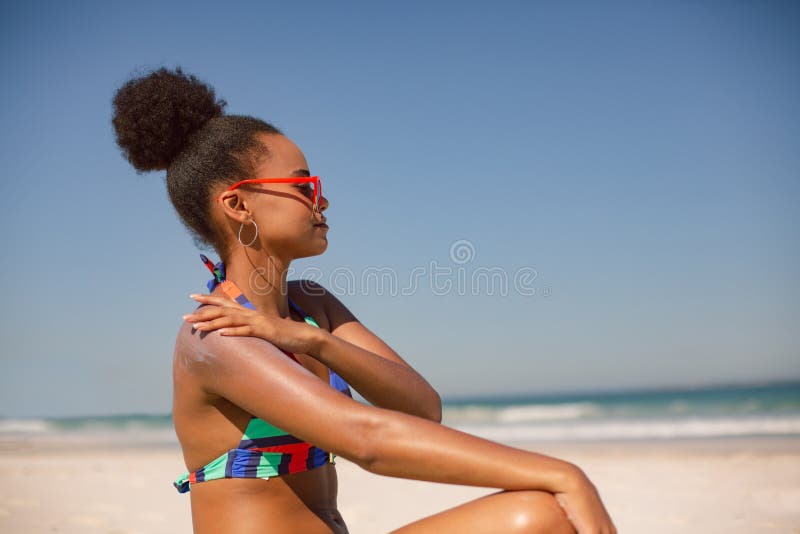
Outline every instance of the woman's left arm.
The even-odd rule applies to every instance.
[[[311,291],[322,296],[325,310],[330,326],[330,332],[320,328],[311,355],[337,373],[368,401],[378,407],[395,410],[441,423],[442,410],[440,397],[434,388],[390,347],[361,323],[334,295],[317,283]]]

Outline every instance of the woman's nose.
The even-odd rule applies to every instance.
[[[328,208],[329,204],[327,197],[323,196],[322,195],[318,210],[321,212]]]

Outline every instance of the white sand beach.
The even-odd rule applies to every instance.
[[[596,443],[537,444],[524,447],[574,462],[583,468],[595,483],[621,533],[700,533],[709,534],[800,533],[800,438],[741,438],[737,439]],[[125,534],[172,534],[192,531],[188,496],[177,493],[170,482],[183,468],[181,452],[175,445],[116,449],[106,446],[89,447],[74,443],[4,439],[0,444],[0,533]],[[352,534],[380,534],[419,518],[492,492],[497,489],[456,486],[378,476],[364,471],[342,457],[337,459],[340,483],[339,506]]]

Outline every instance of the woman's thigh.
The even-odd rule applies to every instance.
[[[507,533],[514,534],[531,533],[574,534],[575,532],[565,513],[551,493],[542,491],[500,491],[443,511],[434,515],[423,518],[393,531],[389,534],[442,534],[455,533],[460,534]]]

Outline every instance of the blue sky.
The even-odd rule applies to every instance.
[[[208,274],[166,195],[162,173],[138,175],[118,153],[111,128],[111,99],[118,85],[144,69],[179,65],[212,84],[233,113],[251,114],[274,123],[303,149],[313,172],[322,176],[329,201],[329,248],[323,256],[296,261],[297,274],[312,274],[413,365],[447,398],[470,394],[566,392],[650,388],[800,378],[800,212],[800,32],[800,9],[792,2],[387,3],[179,3],[37,2],[5,4],[0,9],[2,203],[3,297],[0,416],[170,412],[171,406],[171,356],[182,315],[195,306],[187,294],[204,290]],[[505,296],[483,290],[437,294],[428,283],[432,262],[470,280],[480,268],[502,273],[535,272],[529,296],[512,289]],[[380,268],[406,285],[416,268],[426,273],[412,294],[394,294],[364,285],[340,291],[341,273],[362,274]],[[473,254],[461,265],[449,256],[457,241]]]

